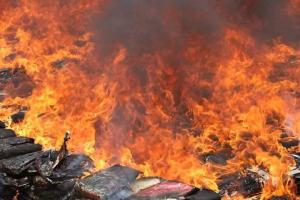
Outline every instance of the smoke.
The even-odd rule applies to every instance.
[[[221,27],[224,23],[220,15],[215,8],[216,1],[205,0],[201,1],[192,0],[188,1],[183,1],[177,0],[173,1],[169,0],[164,1],[152,0],[148,1],[131,0],[113,1],[106,6],[99,16],[97,16],[92,26],[96,32],[94,39],[99,45],[98,50],[103,55],[112,54],[118,44],[126,47],[130,55],[137,57],[145,54],[169,50],[176,54],[175,52],[180,50],[193,35],[201,35],[211,40],[222,33]]]
[[[271,43],[274,39],[280,39],[285,43],[297,46],[300,38],[299,29],[300,19],[288,12],[289,1],[283,0],[200,0],[126,0],[120,1],[112,0],[91,20],[90,29],[95,33],[92,40],[97,44],[95,54],[99,55],[99,60],[104,60],[112,57],[118,52],[120,47],[124,47],[126,51],[126,65],[116,69],[109,68],[102,71],[110,75],[112,80],[123,86],[130,85],[124,92],[128,97],[135,93],[152,93],[163,98],[163,90],[170,90],[174,99],[168,100],[166,104],[174,104],[176,112],[181,113],[180,109],[185,108],[184,101],[188,97],[196,102],[201,102],[211,99],[215,90],[214,78],[219,69],[219,65],[223,58],[227,56],[230,50],[224,40],[224,36],[229,29],[245,32],[253,38],[255,48]],[[113,120],[117,125],[126,123],[126,129],[130,129],[127,117],[125,115],[123,119]],[[250,46],[245,46],[247,52],[254,56],[260,51]],[[119,104],[116,113],[128,106],[128,101]],[[192,53],[185,55],[191,49],[197,51],[195,58]],[[163,73],[155,73],[159,70]],[[196,79],[191,82],[191,78]]]
[[[127,0],[119,1],[113,0],[102,10],[100,14],[93,19],[92,28],[96,33],[94,40],[99,44],[98,49],[101,54],[106,55],[112,53],[117,45],[121,44],[125,46],[133,56],[169,49],[175,52],[181,48],[193,36],[200,36],[210,43],[213,43],[221,39],[224,32],[224,27],[237,26],[250,31],[255,38],[265,41],[270,41],[277,37],[281,37],[284,42],[290,42],[292,43],[299,42],[300,37],[299,30],[300,18],[289,16],[288,9],[289,1],[285,0],[267,0],[263,1],[255,0],[204,0],[200,1],[194,0],[167,0],[163,1],[157,0]]]

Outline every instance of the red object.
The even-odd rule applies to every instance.
[[[167,181],[168,182],[163,182],[155,185],[153,186],[140,191],[140,192],[136,194],[137,196],[144,197],[154,197],[164,195],[175,194],[181,196],[179,195],[184,195],[188,193],[194,189],[194,187],[182,183]]]

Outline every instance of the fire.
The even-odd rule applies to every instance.
[[[114,1],[79,0],[69,1],[0,1],[0,31],[0,68],[25,70],[27,83],[20,83],[30,87],[26,94],[22,94],[23,88],[12,80],[2,88],[4,95],[2,99],[0,115],[20,134],[33,137],[47,148],[59,147],[65,130],[71,130],[70,150],[87,153],[94,159],[98,169],[117,163],[125,164],[141,170],[144,174],[179,180],[194,185],[218,190],[217,182],[220,176],[255,167],[262,167],[272,176],[264,186],[262,199],[267,199],[273,195],[289,195],[295,198],[293,181],[286,174],[295,165],[289,153],[297,148],[287,150],[279,142],[283,134],[287,134],[291,137],[299,137],[300,121],[298,99],[300,67],[299,40],[293,45],[280,36],[263,39],[253,33],[250,29],[259,30],[265,25],[255,15],[248,18],[254,22],[249,27],[235,21],[226,11],[222,2],[213,1],[193,2],[199,3],[200,15],[192,9],[193,3],[187,3],[184,12],[174,3],[167,1],[159,7],[150,4],[144,5],[132,0],[128,13],[122,13],[130,19],[124,19],[120,13],[111,13],[121,7]],[[202,155],[230,150],[230,155],[225,166],[200,160]],[[293,21],[297,21],[300,1],[290,0],[282,9]],[[22,108],[26,108],[26,117],[20,124],[10,123],[9,116]],[[212,9],[228,21],[217,20],[204,9]],[[254,1],[246,1],[241,10],[250,9],[258,3]],[[203,25],[201,30],[192,27],[194,22]],[[129,12],[135,12],[139,19],[130,16]]]

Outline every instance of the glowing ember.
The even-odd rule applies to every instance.
[[[9,117],[20,110],[26,110],[25,119],[18,123],[11,123],[11,127],[24,136],[30,136],[49,148],[59,146],[66,130],[70,130],[72,135],[69,145],[70,150],[89,154],[95,161],[99,169],[117,163],[133,167],[150,176],[158,176],[216,190],[219,176],[253,168],[263,168],[271,175],[263,189],[262,200],[275,196],[288,195],[295,199],[295,186],[286,173],[295,165],[290,153],[298,150],[298,146],[287,149],[282,146],[282,138],[298,138],[300,129],[299,100],[300,84],[300,57],[299,44],[300,4],[298,0],[258,1],[179,0],[151,1],[97,1],[90,0],[52,1],[0,0],[0,69],[0,92],[1,106],[0,117],[9,121]],[[229,155],[223,164],[208,162],[200,157],[225,152]]]

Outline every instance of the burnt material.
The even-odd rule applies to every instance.
[[[221,196],[220,196],[216,193],[213,191],[207,189],[203,189],[198,191],[197,191],[187,196],[186,195],[186,200],[221,200]]]
[[[73,190],[76,180],[68,180],[54,184],[51,184],[46,182],[40,177],[34,177],[34,181],[30,187],[21,188],[19,189],[19,193],[18,200],[65,200],[69,199],[72,195]]]
[[[124,199],[128,197],[133,193],[129,184],[133,183],[139,174],[137,170],[119,165],[115,165],[102,171],[100,171],[79,181],[76,186],[76,189],[80,195],[86,198],[97,199],[110,199],[119,200]]]
[[[8,145],[1,145],[0,143],[0,159],[11,158],[9,157],[17,156],[23,154],[34,152],[42,150],[42,146],[38,144],[37,144],[25,143],[27,144],[16,145],[18,146]]]
[[[7,179],[6,175],[4,173],[0,173],[0,200],[9,200],[13,199],[13,198],[16,194],[17,193],[17,189],[13,186],[12,185]]]
[[[6,126],[4,122],[2,121],[0,121],[0,129],[4,129]]]
[[[286,148],[290,148],[295,147],[299,145],[299,140],[294,138],[290,138],[286,137],[287,138],[282,138],[279,142],[281,145],[282,143],[282,146]]]
[[[65,157],[61,162],[57,168],[55,168],[50,178],[56,181],[60,181],[68,179],[79,178],[86,172],[93,168],[93,161],[87,156],[79,154],[72,154]]]
[[[16,135],[16,134],[13,130],[9,129],[0,129],[0,139],[8,138],[11,137],[15,137]]]
[[[248,171],[245,175],[239,174],[233,174],[222,178],[222,181],[219,183],[220,193],[222,195],[226,193],[230,195],[234,193],[235,192],[237,192],[245,197],[250,197],[260,193],[262,189],[262,179],[258,174]]]
[[[7,129],[1,129],[0,150],[0,200],[12,200],[18,192],[18,200],[35,200],[39,199],[48,200],[61,200],[70,199],[74,193],[74,187],[78,179],[83,176],[84,173],[89,171],[93,166],[92,160],[87,156],[79,154],[69,154],[67,150],[67,145],[66,143],[70,136],[67,133],[63,144],[59,151],[51,151],[41,152],[42,146],[38,144],[34,144],[34,140],[32,138],[24,137],[17,137],[14,131]]]
[[[19,175],[31,166],[33,165],[34,160],[40,156],[41,152],[33,152],[35,153],[31,153],[23,155],[22,155],[8,159],[1,160],[0,162],[1,170],[5,172],[12,175]]]
[[[25,117],[25,113],[27,112],[24,111],[20,111],[12,115],[11,116],[12,122],[17,123],[22,122],[23,121]]]
[[[14,146],[27,143],[34,143],[34,139],[26,137],[8,137],[10,138],[1,139],[0,141],[0,145],[9,145]]]

